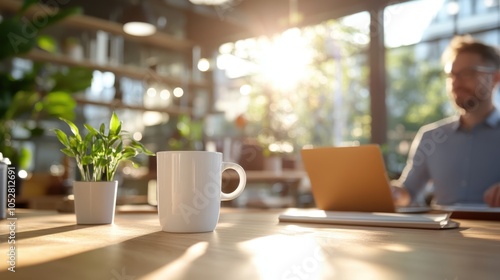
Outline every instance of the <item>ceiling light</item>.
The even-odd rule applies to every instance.
[[[123,13],[122,21],[124,22],[123,29],[125,33],[135,36],[148,36],[153,34],[156,32],[156,28],[152,23],[152,17],[151,13],[149,13],[144,5],[145,1],[138,2],[133,2],[130,6],[126,7]]]

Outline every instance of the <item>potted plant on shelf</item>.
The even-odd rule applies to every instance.
[[[80,134],[78,127],[73,122],[61,118],[70,128],[73,135],[68,135],[60,129],[53,129],[58,139],[65,147],[60,150],[66,155],[75,159],[82,181],[75,181],[73,186],[77,224],[106,224],[113,223],[116,201],[117,187],[118,183],[114,178],[119,164],[140,154],[155,155],[143,145],[130,137],[128,133],[121,130],[122,124],[117,116],[113,111],[107,132],[103,122],[98,130],[88,124],[84,125],[88,133],[84,136]]]

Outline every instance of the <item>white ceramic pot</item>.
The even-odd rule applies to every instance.
[[[73,187],[77,224],[110,224],[114,222],[117,189],[118,181],[89,182],[75,181]]]

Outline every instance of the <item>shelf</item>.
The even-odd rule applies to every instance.
[[[160,81],[166,83],[167,85],[185,87],[191,86],[203,88],[207,88],[211,86],[208,82],[198,81],[190,81],[185,79],[169,77],[162,75],[160,75],[153,71],[133,66],[122,65],[98,64],[87,60],[77,61],[70,58],[64,55],[58,55],[39,50],[34,50],[22,57],[36,61],[53,63],[75,67],[83,67],[97,70],[105,72],[112,72],[119,76],[124,76],[140,80],[145,79],[150,79]]]
[[[171,105],[166,108],[151,108],[140,106],[124,104],[120,101],[116,100],[112,102],[106,102],[92,101],[84,99],[79,98],[75,98],[77,103],[83,105],[90,105],[101,106],[110,108],[115,109],[125,109],[143,111],[150,111],[163,113],[167,113],[173,115],[178,115],[185,114],[192,115],[192,110],[188,108],[176,107]]]
[[[157,81],[165,84],[171,87],[180,87],[187,91],[191,88],[201,88],[210,89],[211,83],[207,81],[196,81],[189,77],[174,77],[156,73],[156,72],[145,67],[127,65],[107,64],[99,64],[89,60],[82,60],[76,61],[65,55],[59,54],[53,54],[40,50],[35,49],[21,57],[35,61],[53,63],[73,67],[80,67],[107,72],[112,72],[117,76],[122,76],[140,80],[148,80]],[[127,41],[134,41],[152,47],[177,51],[185,54],[191,51],[195,44],[188,40],[174,37],[162,32],[157,32],[151,36],[139,37],[129,35],[124,32],[121,24],[85,15],[76,15],[67,18],[57,24],[76,29],[81,29],[94,31],[99,30],[122,36]],[[166,108],[148,108],[141,106],[124,104],[118,100],[111,102],[100,102],[81,99],[76,99],[78,104],[102,106],[113,108],[161,112],[175,115],[184,114],[192,114],[192,110],[189,108],[170,106]],[[54,12],[54,8],[41,4],[36,3],[25,14],[28,18]],[[22,6],[22,1],[10,0],[0,0],[0,11],[5,11],[13,13],[17,12]],[[65,8],[62,4],[60,8]]]
[[[117,35],[123,36],[126,40],[133,41],[164,49],[166,48],[178,51],[190,51],[195,45],[194,43],[188,40],[171,36],[165,33],[157,32],[151,36],[141,37],[132,36],[125,33],[122,28],[122,24],[112,22],[94,17],[83,15],[76,15],[67,18],[62,21],[62,24],[69,27],[90,30],[102,30]],[[22,2],[13,0],[2,0],[0,3],[0,10],[11,12],[16,12],[21,8]],[[49,7],[41,4],[36,4],[27,11],[26,15],[33,15],[36,13],[46,13],[53,9]]]

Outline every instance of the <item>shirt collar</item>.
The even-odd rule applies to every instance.
[[[460,125],[460,117],[458,115],[453,117],[454,119],[451,125],[452,129],[455,131],[457,131],[459,129]]]
[[[495,127],[500,125],[500,112],[498,108],[495,108],[485,120],[483,123],[490,127]],[[456,116],[454,121],[453,122],[452,126],[453,130],[458,130],[460,126],[460,117],[458,116]]]

